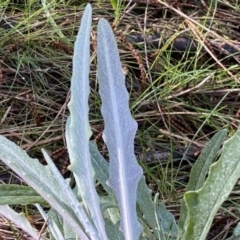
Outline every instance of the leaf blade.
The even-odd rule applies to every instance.
[[[128,100],[129,102],[129,96],[125,87],[125,79],[122,71],[116,42],[110,26],[105,19],[100,19],[98,26],[98,43],[97,47],[98,63],[98,72],[97,74],[100,85],[99,90],[102,101],[102,106],[101,110],[105,123],[105,127],[103,137],[108,147],[110,159],[109,174],[109,178],[108,182],[115,194],[119,205],[122,218],[120,226],[125,236],[125,239],[138,239],[141,232],[141,227],[137,219],[136,210],[136,195],[138,183],[142,175],[142,170],[136,160],[134,153],[134,138],[137,128],[137,123],[132,118],[129,109]]]
[[[32,237],[32,238],[37,240],[38,239],[43,240],[42,236],[40,239],[39,234],[39,232],[31,226],[31,225],[23,213],[18,213],[16,212],[11,208],[7,205],[0,205],[0,214],[14,223],[19,227],[21,228]]]
[[[54,209],[58,211],[61,216],[66,219],[71,226],[82,239],[88,239],[88,238],[79,225],[79,222],[77,221],[73,211],[69,208],[70,204],[68,200],[65,195],[65,192],[61,188],[58,183],[55,179],[53,174],[49,170],[48,166],[42,166],[37,159],[33,159],[29,157],[25,151],[5,137],[0,135],[0,159],[14,171],[26,182],[38,192]]]
[[[73,72],[71,82],[71,99],[68,105],[70,112],[70,116],[67,121],[66,128],[66,138],[71,164],[68,168],[73,172],[78,189],[78,194],[82,197],[84,205],[90,213],[98,232],[99,236],[94,236],[101,239],[107,239],[107,237],[101,212],[99,203],[100,203],[95,187],[94,180],[94,173],[91,161],[89,149],[89,141],[91,134],[88,115],[89,113],[88,101],[90,90],[89,84],[90,56],[90,39],[92,16],[91,4],[88,4],[84,12],[81,22],[81,24],[74,47],[73,66]]]
[[[235,150],[240,148],[240,127],[235,134],[228,140],[224,144],[222,153],[220,159],[210,167],[209,175],[204,184],[203,187],[196,191],[191,191],[186,193],[184,197],[188,210],[188,219],[186,232],[185,239],[205,239],[206,236],[210,228],[213,219],[217,211],[220,207],[223,202],[228,196],[231,192],[236,182],[240,175],[240,159],[238,151]]]
[[[187,184],[186,191],[192,191],[200,189],[203,185],[208,171],[210,166],[215,158],[220,147],[226,135],[226,130],[223,129],[214,135],[203,150],[195,163],[191,171],[190,176],[189,183]],[[182,198],[181,205],[180,214],[180,218],[178,222],[179,226],[179,236],[180,236],[184,235],[187,216],[187,207],[185,202]]]
[[[12,184],[0,184],[0,205],[4,205],[7,204],[11,205],[18,204],[25,205],[38,203],[40,204],[47,205],[47,203],[34,189],[27,186]]]

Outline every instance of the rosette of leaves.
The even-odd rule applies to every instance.
[[[158,201],[158,193],[153,202],[151,191],[147,188],[141,168],[138,164],[134,154],[134,138],[137,128],[137,124],[131,116],[128,104],[129,98],[125,85],[125,80],[122,70],[116,42],[109,23],[103,19],[99,20],[97,42],[98,76],[102,106],[102,113],[105,125],[103,138],[108,148],[110,159],[109,163],[104,159],[93,143],[89,141],[91,134],[88,115],[89,80],[90,38],[92,15],[91,7],[88,3],[82,18],[81,25],[74,47],[73,70],[71,82],[71,100],[69,104],[70,115],[66,124],[66,139],[71,163],[69,168],[73,173],[76,183],[76,189],[71,189],[69,182],[62,177],[45,150],[42,150],[48,165],[44,166],[36,159],[32,159],[18,146],[4,137],[0,135],[0,159],[20,176],[29,186],[5,184],[0,184],[0,214],[6,217],[28,233],[34,239],[46,239],[28,221],[24,214],[15,212],[9,205],[20,204],[36,204],[40,212],[47,222],[52,239],[60,240],[67,239],[113,239],[166,239],[170,240],[181,239],[205,239],[217,210],[230,193],[240,174],[240,164],[238,150],[240,146],[240,130],[224,144],[221,156],[218,161],[212,164],[216,157],[226,135],[226,131],[222,130],[217,133],[202,152],[192,170],[189,183],[182,201],[180,221],[178,226],[173,216],[166,208],[164,204]],[[108,194],[100,197],[96,190],[96,180],[100,183]],[[233,238],[239,235],[239,227],[233,232]],[[49,206],[50,210],[43,210],[42,206]]]

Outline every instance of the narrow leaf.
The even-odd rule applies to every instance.
[[[58,213],[52,209],[51,208],[48,212],[48,214],[46,214],[42,207],[38,204],[36,204],[36,206],[38,210],[42,216],[44,220],[48,222],[48,227],[50,234],[51,238],[50,238],[51,240],[53,236],[55,240],[64,240],[64,238],[62,232],[62,222],[60,223],[59,219],[63,220],[62,219]],[[57,218],[53,219],[52,214],[50,213],[54,212],[56,214]],[[55,221],[56,220],[58,221]]]
[[[102,216],[99,203],[99,198],[96,191],[94,183],[94,174],[89,151],[89,140],[91,133],[88,114],[89,114],[88,100],[90,91],[89,82],[90,58],[90,37],[92,17],[92,12],[91,5],[89,3],[85,10],[82,18],[80,27],[74,47],[73,66],[73,73],[71,81],[71,100],[68,105],[70,112],[70,116],[67,121],[66,130],[66,138],[71,164],[68,168],[74,173],[74,175],[78,189],[78,193],[82,198],[85,206],[90,213],[98,232],[99,236],[95,236],[101,239],[107,239],[107,237],[104,226],[104,222]]]
[[[92,235],[92,240],[97,234],[97,233],[94,227],[91,222],[90,222],[88,217],[86,214],[82,204],[78,201],[72,190],[65,180],[64,179],[55,165],[50,157],[44,149],[42,149],[43,154],[46,161],[52,172],[55,177],[56,180],[61,187],[61,188],[65,193],[69,203],[74,212],[77,216],[81,223],[84,227],[86,232],[88,232],[91,237]]]
[[[27,186],[12,184],[0,184],[0,205],[4,205],[7,204],[11,205],[18,204],[25,205],[37,203],[45,205],[47,205],[47,203],[34,189]]]
[[[132,118],[129,109],[129,96],[125,87],[125,79],[122,70],[117,47],[116,42],[109,23],[104,19],[100,19],[98,26],[98,43],[97,47],[98,65],[98,78],[100,86],[100,94],[102,101],[102,107],[101,109],[104,120],[105,126],[103,137],[108,147],[110,159],[109,174],[109,178],[108,183],[114,192],[116,196],[120,209],[121,217],[121,222],[120,227],[126,239],[139,239],[140,234],[142,229],[137,219],[136,208],[136,199],[138,183],[142,175],[142,170],[136,160],[134,153],[134,138],[137,128],[137,123]]]
[[[16,212],[8,206],[6,205],[0,205],[0,215],[1,215],[8,219],[12,222],[17,226],[22,229],[27,233],[35,240],[43,240],[43,238],[40,238],[37,230],[33,228],[25,216],[25,214],[23,213],[18,213]]]
[[[0,159],[14,171],[27,183],[32,187],[63,217],[81,238],[82,240],[85,239],[87,240],[88,238],[81,228],[78,221],[76,220],[76,216],[70,207],[70,203],[67,198],[65,193],[61,187],[56,180],[54,176],[49,169],[48,166],[44,166],[36,159],[30,158],[25,151],[15,144],[3,136],[0,135]]]

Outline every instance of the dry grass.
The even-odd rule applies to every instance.
[[[234,1],[228,3],[219,1],[216,7],[213,2],[200,1],[185,3],[167,3],[156,0],[154,4],[126,3],[114,28],[123,65],[126,71],[131,99],[130,105],[132,113],[139,125],[136,141],[136,146],[140,147],[143,152],[164,147],[195,145],[202,146],[220,129],[227,128],[230,137],[239,125],[239,89],[239,50],[240,46],[239,25],[240,16],[238,7]],[[70,0],[64,3],[53,2],[49,10],[53,21],[47,20],[42,4],[20,1],[16,5],[6,0],[2,7],[2,17],[16,27],[8,29],[0,29],[0,85],[0,118],[1,126],[0,133],[17,143],[33,157],[42,158],[40,149],[45,148],[52,152],[65,145],[64,129],[68,111],[67,106],[69,95],[74,40],[79,27],[79,23],[85,4],[80,5]],[[176,164],[170,159],[153,166],[147,166],[143,164],[148,180],[154,191],[160,191],[169,208],[178,216],[179,201],[189,174],[189,165],[183,161]],[[103,123],[100,111],[100,103],[96,78],[96,54],[95,50],[96,24],[99,17],[106,17],[112,24],[114,20],[114,13],[108,1],[93,1],[93,23],[91,56],[91,72],[90,121],[94,139],[103,129]],[[230,230],[236,224],[237,218],[235,204],[239,200],[237,195],[232,195],[224,207],[221,219],[224,227],[228,221]],[[157,47],[151,47],[145,42],[133,44],[126,36],[146,33],[147,36],[160,35],[161,44]],[[195,50],[176,51],[175,45],[179,38],[190,39],[194,44]],[[219,239],[224,239],[228,229],[214,234]],[[226,52],[234,49],[235,53]]]

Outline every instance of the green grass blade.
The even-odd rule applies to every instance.
[[[117,0],[110,0],[112,7],[115,11],[117,10],[117,6],[118,6]]]
[[[71,42],[63,33],[60,29],[59,27],[54,20],[51,14],[50,15],[49,7],[50,9],[50,4],[48,3],[44,0],[42,0],[42,3],[45,14],[46,15],[48,20],[52,26],[54,30],[58,35],[62,41],[66,43],[67,45],[72,47],[72,43]]]

